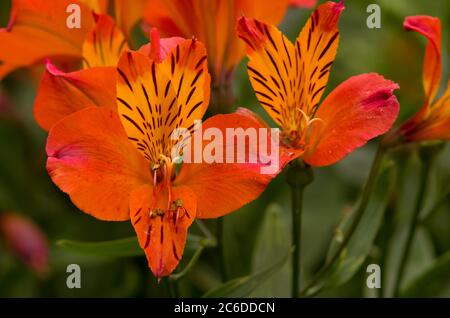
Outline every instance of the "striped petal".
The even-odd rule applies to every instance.
[[[290,144],[300,147],[303,142],[301,138],[308,126],[309,118],[313,117],[328,80],[328,75],[335,56],[339,39],[337,24],[340,14],[344,7],[342,3],[327,2],[321,6],[313,13],[297,39],[295,46],[285,38],[281,32],[273,26],[265,24],[255,19],[247,19],[243,17],[238,22],[238,34],[245,41],[249,58],[248,71],[252,85],[259,101],[269,114],[283,129]]]
[[[97,23],[93,30],[88,34],[82,48],[83,62],[84,68],[103,67],[115,67],[123,51],[128,50],[128,45],[120,29],[116,27],[113,19],[104,13],[100,15],[96,15],[96,19]]]
[[[188,228],[192,223],[196,215],[196,198],[193,192],[187,187],[176,187],[171,189],[170,195],[166,188],[160,189],[155,189],[150,186],[142,186],[134,191],[131,195],[130,200],[130,211],[131,221],[135,229],[141,247],[145,252],[149,266],[155,276],[158,278],[171,274],[181,260],[186,241]]]
[[[338,22],[340,14],[344,8],[343,3],[326,2],[315,10],[303,28],[296,42],[296,50],[300,63],[300,82],[302,83],[300,104],[305,113],[309,115],[313,113],[317,108],[328,81],[329,72],[332,64],[335,58],[339,40]]]
[[[48,130],[57,122],[63,118],[75,112],[88,107],[95,106],[100,106],[116,108],[115,96],[116,70],[108,67],[100,68],[87,69],[70,73],[65,73],[58,70],[53,64],[48,63],[40,82],[34,104],[34,115],[37,122],[44,130]]]
[[[184,128],[194,131],[194,121],[202,118],[206,110],[209,100],[209,87],[210,79],[207,69],[206,54],[204,46],[194,39],[185,41],[175,47],[162,63],[158,63],[148,57],[136,52],[128,52],[123,55],[119,63],[117,89],[118,110],[123,124],[129,138],[150,163],[157,163],[161,155],[170,157],[173,144],[177,141],[172,141],[170,137],[175,128]]]

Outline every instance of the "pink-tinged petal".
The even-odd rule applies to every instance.
[[[131,192],[143,184],[152,183],[149,167],[145,160],[131,144],[126,135],[116,111],[102,107],[89,107],[66,117],[53,126],[49,134],[46,149],[48,157],[47,170],[54,183],[64,192],[68,194],[75,205],[85,212],[101,220],[119,221],[129,219],[129,196]]]
[[[250,111],[241,109],[236,114],[218,115],[214,116],[205,121],[202,126],[203,138],[203,145],[184,156],[190,158],[190,163],[183,162],[180,173],[175,180],[175,184],[187,186],[194,191],[197,197],[197,218],[215,218],[231,212],[254,200],[261,194],[268,184],[281,170],[290,159],[285,154],[279,155],[277,146],[271,144],[272,135],[266,124]],[[246,145],[241,141],[236,136],[246,138]],[[227,142],[227,136],[229,140],[234,140],[234,146]],[[199,142],[194,133],[193,139],[194,143]],[[196,155],[201,159],[196,162],[194,156]],[[255,137],[251,137],[251,131],[255,132]],[[251,138],[256,142],[250,143]],[[211,135],[205,134],[209,130]],[[212,146],[217,142],[217,147]],[[242,159],[239,162],[239,155]],[[224,142],[219,144],[219,140]],[[254,160],[249,160],[253,156]]]
[[[165,38],[161,39],[159,33],[159,32],[156,28],[152,28],[150,32],[150,43],[144,45],[137,51],[140,53],[150,57],[155,61],[159,63],[166,58],[167,54],[174,49],[178,45],[182,43],[185,39],[178,37]]]
[[[8,213],[0,214],[0,236],[5,241],[7,248],[30,268],[39,275],[45,275],[48,271],[48,257],[49,251],[47,238],[40,228],[31,220],[23,216],[16,214]]]
[[[12,10],[8,27],[0,30],[0,79],[10,72],[17,68],[30,66],[33,64],[41,62],[45,59],[51,57],[66,58],[70,60],[81,57],[82,44],[87,33],[94,26],[94,20],[89,7],[74,0],[60,0],[56,1],[40,0],[14,0],[12,4]],[[80,15],[81,19],[81,28],[68,28],[66,22],[70,14],[66,12],[67,8],[74,4],[79,5],[81,9]]]
[[[317,0],[290,0],[290,5],[293,7],[306,8],[310,8],[314,7],[317,3]]]
[[[412,30],[418,32],[426,37],[428,41],[425,53],[423,71],[423,83],[426,96],[426,102],[424,108],[427,108],[432,102],[439,88],[442,72],[441,43],[441,30],[440,19],[428,16],[410,16],[405,19],[404,24],[404,28],[407,30]]]
[[[95,106],[102,106],[116,109],[116,69],[108,67],[88,69],[69,73],[65,73],[59,70],[52,64],[48,63],[45,71],[41,79],[35,100],[34,107],[34,112],[35,118],[38,123],[43,129],[48,130],[57,122],[63,118],[75,112],[88,107]]]
[[[192,223],[196,216],[196,196],[188,187],[175,187],[171,189],[170,198],[168,189],[165,187],[158,187],[154,188],[147,185],[139,188],[132,192],[130,199],[130,211],[131,221],[135,229],[141,248],[145,251],[150,269],[157,278],[160,278],[171,274],[181,260],[187,237],[188,228]]]
[[[388,131],[392,126],[399,112],[399,104],[392,91],[399,88],[397,84],[384,78],[377,74],[371,73],[351,77],[333,90],[325,99],[316,114],[316,118],[320,118],[323,122],[317,121],[311,125],[308,148],[304,158],[307,163],[314,166],[325,166],[335,163],[357,148],[362,146],[369,140]]]

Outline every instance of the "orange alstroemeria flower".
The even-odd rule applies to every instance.
[[[423,70],[423,82],[425,94],[425,101],[423,106],[414,116],[399,127],[398,134],[402,139],[408,142],[432,140],[450,140],[450,80],[448,80],[446,89],[440,98],[435,98],[441,82],[442,72],[441,39],[441,27],[439,19],[428,16],[414,16],[405,18],[404,27],[407,30],[412,30],[418,32],[426,37],[428,41],[426,49]]]
[[[276,27],[256,20],[243,17],[239,20],[237,30],[240,37],[245,41],[249,59],[248,72],[252,86],[260,103],[277,124],[282,127],[285,146],[298,157],[302,156],[305,162],[313,166],[324,166],[337,162],[356,148],[362,146],[369,140],[388,131],[396,119],[399,109],[399,104],[393,92],[399,86],[375,73],[358,75],[350,78],[337,87],[320,103],[336,53],[339,40],[338,19],[345,6],[341,3],[327,2],[314,11],[293,45]]]
[[[187,38],[195,36],[206,45],[210,70],[212,74],[214,85],[229,85],[234,68],[242,59],[245,55],[245,49],[235,33],[235,25],[238,18],[243,14],[257,18],[272,24],[278,24],[284,16],[289,6],[293,5],[301,7],[311,7],[315,5],[316,0],[225,0],[155,0],[149,1],[144,14],[144,22],[151,26],[157,27],[166,36],[179,36]]]
[[[92,11],[105,14],[109,5],[114,5],[114,14],[119,29],[128,37],[132,28],[141,17],[142,11],[148,0],[135,0],[131,6],[130,1],[120,0],[109,1],[103,0],[13,0],[9,23],[7,27],[0,29],[0,79],[17,68],[26,67],[41,63],[50,58],[55,61],[69,63],[77,61],[83,57],[83,46],[86,36],[92,29],[96,22]],[[73,5],[78,5],[80,9],[80,28],[69,28],[66,22],[73,9]]]
[[[194,121],[202,118],[208,106],[210,91],[210,81],[204,44],[194,39],[178,41],[175,45],[173,39],[159,42],[155,32],[151,43],[136,51],[125,51],[118,62],[116,81],[117,102],[112,105],[103,104],[104,107],[87,107],[61,119],[50,129],[46,150],[48,155],[47,168],[50,176],[60,189],[68,194],[75,205],[85,212],[101,220],[116,221],[130,220],[135,229],[140,245],[145,251],[151,271],[158,277],[170,275],[181,259],[189,227],[195,218],[208,218],[219,217],[237,209],[257,197],[276,174],[266,175],[260,173],[261,163],[182,163],[180,168],[171,151],[175,142],[170,137],[175,128],[186,127],[191,133],[194,129]],[[258,120],[241,113],[215,116],[205,121],[202,126],[203,132],[212,126],[225,135],[227,128],[240,127],[244,129],[262,127]],[[280,159],[280,168],[287,162],[286,156]],[[183,142],[191,137],[183,135]]]

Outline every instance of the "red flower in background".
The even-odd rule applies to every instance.
[[[441,30],[440,19],[427,16],[412,16],[406,18],[404,24],[404,29],[415,31],[425,36],[428,41],[425,53],[423,71],[423,83],[425,94],[425,102],[421,109],[411,118],[400,126],[397,132],[398,135],[408,141],[443,140],[450,140],[450,80],[448,81],[446,90],[440,98],[436,98],[437,93],[441,82],[442,74]]]

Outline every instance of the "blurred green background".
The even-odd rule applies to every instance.
[[[102,241],[134,236],[134,230],[129,222],[101,222],[79,211],[62,192],[53,185],[45,170],[45,145],[46,133],[39,128],[33,118],[32,107],[37,85],[26,70],[18,70],[0,83],[0,212],[16,212],[27,216],[37,223],[48,238],[50,245],[49,273],[44,277],[37,276],[11,254],[0,241],[0,297],[168,297],[166,285],[157,283],[148,268],[144,257],[115,258],[88,256],[67,251],[55,243],[61,239],[84,241]],[[422,86],[422,68],[425,40],[415,33],[404,31],[402,25],[404,18],[409,15],[424,14],[439,17],[442,25],[443,86],[449,75],[450,21],[450,0],[400,0],[348,0],[340,21],[341,39],[325,96],[337,85],[351,76],[367,72],[376,72],[398,83],[402,89],[395,91],[402,107],[399,121],[403,121],[420,107],[424,98]],[[376,238],[366,251],[346,265],[354,275],[324,289],[318,296],[329,297],[351,297],[392,296],[393,269],[398,261],[398,251],[403,241],[404,228],[411,213],[417,189],[418,165],[416,150],[412,148],[391,155],[392,160],[398,164],[396,183],[389,188],[391,202],[380,220],[382,230],[373,232]],[[269,186],[259,199],[224,218],[224,250],[226,271],[229,279],[253,274],[269,267],[289,253],[290,245],[290,197],[284,174],[280,174]],[[335,166],[315,170],[315,182],[306,189],[301,252],[303,265],[302,278],[304,286],[324,262],[331,241],[341,220],[349,215],[367,176],[376,148],[376,139]],[[450,147],[446,146],[433,170],[433,176],[428,189],[422,223],[413,243],[413,251],[407,267],[405,286],[410,296],[450,296],[450,186]],[[221,284],[216,249],[206,249],[193,270],[179,283],[180,295],[196,297]],[[250,296],[275,297],[290,297],[290,262],[286,262],[284,266],[251,291]],[[246,58],[237,69],[234,85],[237,106],[249,107],[271,122],[258,104],[245,72]],[[293,41],[311,12],[303,9],[290,9],[281,24],[281,28]],[[371,263],[380,264],[383,278],[381,291],[366,288],[366,266]],[[80,264],[82,271],[82,289],[68,289],[66,285],[66,266],[71,263]],[[366,28],[367,6],[372,3],[381,5],[381,29]],[[10,1],[1,0],[0,5],[0,25],[5,26],[8,20]],[[204,222],[215,233],[216,220]],[[179,268],[191,257],[193,251],[187,251]],[[377,228],[376,221],[369,220],[365,226]],[[357,240],[364,241],[363,230]],[[194,225],[191,230],[194,234],[197,230]],[[423,278],[424,273],[432,276]]]

